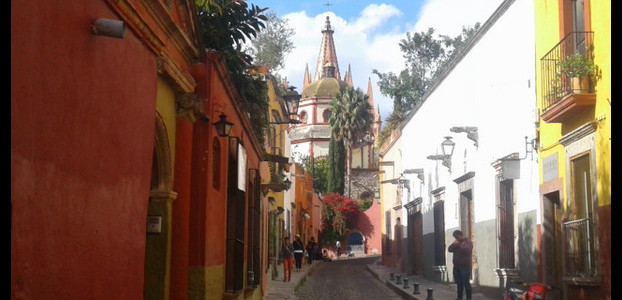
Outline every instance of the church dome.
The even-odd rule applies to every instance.
[[[302,93],[302,98],[309,98],[316,97],[320,98],[327,97],[333,97],[340,93],[341,89],[344,89],[347,85],[345,82],[332,77],[324,77],[312,83],[305,88]]]

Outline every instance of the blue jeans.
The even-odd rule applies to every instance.
[[[457,285],[457,300],[463,300],[463,288],[466,292],[466,299],[468,300],[472,299],[472,291],[470,281],[471,267],[455,267],[454,265],[453,272],[454,279]]]

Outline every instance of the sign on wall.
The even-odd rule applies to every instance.
[[[238,143],[238,189],[244,191],[245,191],[246,181],[246,172],[247,156],[246,151],[242,144]]]

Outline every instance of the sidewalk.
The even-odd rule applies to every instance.
[[[455,285],[443,283],[435,282],[418,275],[406,275],[397,273],[393,276],[400,275],[401,284],[396,283],[396,278],[390,281],[390,273],[393,271],[383,265],[376,263],[367,265],[368,270],[379,280],[407,299],[424,300],[430,299],[441,300],[455,300],[457,295]],[[476,288],[475,287],[472,296],[472,300],[497,300],[476,292]],[[418,294],[415,294],[414,282],[419,284]],[[403,279],[405,276],[409,283],[405,289]],[[429,291],[427,290],[431,288],[431,294],[432,298],[428,298]]]
[[[324,262],[320,260],[316,260],[310,265],[303,263],[300,271],[296,271],[295,267],[293,268],[291,276],[291,281],[287,282],[283,282],[283,264],[278,265],[279,270],[277,278],[272,279],[268,279],[267,290],[268,290],[267,294],[263,296],[262,300],[283,300],[287,299],[291,300],[295,299],[295,289],[299,284],[315,267]]]

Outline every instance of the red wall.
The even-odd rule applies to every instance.
[[[101,17],[118,19],[102,1],[64,1],[60,10],[58,2],[50,1],[39,2],[11,1],[11,299],[142,299],[145,246],[145,229],[154,142],[154,125],[156,90],[156,60],[129,28],[124,39],[92,35],[90,27],[91,21]]]

